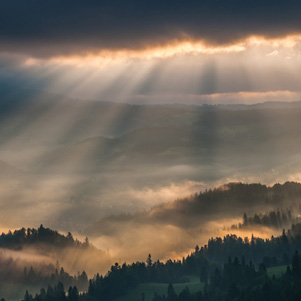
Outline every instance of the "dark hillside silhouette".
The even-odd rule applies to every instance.
[[[74,238],[70,232],[66,235],[61,234],[57,231],[52,230],[41,225],[38,229],[32,228],[27,228],[29,229],[22,228],[13,232],[3,233],[0,236],[0,248],[7,248],[20,250],[24,247],[29,246],[33,246],[39,244],[46,244],[50,245],[54,247],[62,248],[67,247],[77,247],[86,248],[90,246],[88,239],[83,243]]]
[[[70,285],[68,300],[104,300],[109,301],[126,295],[128,291],[135,288],[142,283],[169,283],[166,296],[155,294],[153,301],[226,300],[298,300],[301,293],[299,284],[301,280],[301,258],[299,254],[301,250],[301,224],[297,224],[287,231],[283,230],[283,235],[264,240],[260,238],[244,239],[230,234],[222,238],[211,238],[206,245],[199,248],[197,245],[193,252],[181,260],[169,260],[164,263],[152,259],[151,255],[148,255],[145,262],[137,262],[130,264],[114,264],[106,275],[97,275],[89,281],[88,292],[78,296],[78,289]],[[62,282],[53,287],[49,286],[47,290],[43,290],[33,298],[27,291],[23,300],[66,300],[66,296]],[[185,283],[186,275],[198,275],[200,280],[205,286],[204,290],[196,293],[190,293],[188,288],[183,290],[178,296],[175,292],[172,283]],[[269,277],[267,273],[267,266],[287,265],[287,271],[280,277]]]

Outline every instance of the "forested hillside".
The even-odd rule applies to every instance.
[[[57,231],[51,230],[50,228],[46,228],[41,225],[38,229],[32,228],[27,228],[29,229],[22,228],[13,232],[9,231],[7,234],[3,233],[0,236],[0,248],[21,249],[28,246],[35,245],[48,245],[54,247],[62,248],[67,247],[89,247],[88,237],[83,243],[74,238],[70,232],[66,235],[61,234]]]
[[[37,292],[37,288],[50,285],[54,290],[72,287],[73,291],[87,292],[79,298],[95,298],[95,300],[113,300],[117,298],[132,298],[145,291],[148,300],[153,297],[154,292],[158,290],[158,297],[164,293],[163,288],[170,283],[174,284],[176,295],[187,286],[193,294],[199,291],[205,292],[205,287],[213,293],[215,289],[213,278],[217,270],[222,279],[225,263],[230,264],[234,263],[242,269],[246,269],[243,273],[250,273],[256,278],[254,283],[267,278],[266,269],[289,266],[296,251],[301,252],[301,225],[299,218],[301,184],[292,182],[270,186],[259,184],[230,183],[195,194],[190,197],[154,207],[150,210],[134,214],[109,217],[94,225],[87,233],[96,233],[103,236],[126,232],[128,228],[127,224],[136,224],[139,229],[154,223],[163,227],[168,224],[185,230],[189,233],[206,227],[207,220],[217,219],[221,216],[232,216],[235,212],[240,215],[242,222],[222,231],[229,231],[222,237],[211,237],[206,245],[196,246],[193,252],[179,260],[171,259],[167,261],[158,260],[156,256],[149,255],[145,262],[140,261],[130,264],[120,261],[112,266],[107,273],[96,269],[103,260],[105,253],[90,244],[87,237],[83,243],[74,238],[70,231],[67,236],[42,225],[38,228],[23,228],[0,235],[1,259],[3,268],[0,276],[3,282],[10,281],[23,287],[34,287],[33,291]],[[282,233],[266,239],[252,235],[253,229],[269,228]],[[72,265],[65,265],[66,260],[55,264],[54,258],[65,252],[69,260],[75,264],[81,263],[81,268],[72,273]],[[51,255],[51,259],[42,258],[36,262],[25,261],[20,259],[18,254],[37,256]],[[191,246],[182,242],[181,250],[191,250]],[[245,231],[249,235],[241,237],[234,231]],[[261,213],[263,208],[279,208]],[[100,273],[91,278],[96,271]],[[94,266],[93,274],[90,266]],[[238,282],[240,289],[242,284]]]
[[[152,300],[156,301],[163,300],[175,301],[180,300],[227,300],[231,299],[244,300],[284,300],[298,300],[301,292],[299,284],[301,280],[301,258],[299,254],[301,250],[301,224],[293,225],[288,231],[283,230],[283,235],[264,240],[260,238],[241,238],[234,235],[228,235],[223,238],[211,238],[205,246],[195,248],[193,252],[181,260],[169,260],[164,263],[159,261],[153,261],[150,253],[145,262],[137,262],[130,264],[114,264],[105,276],[98,275],[89,281],[88,291],[79,296],[77,287],[70,287],[68,297],[64,292],[64,287],[61,282],[53,288],[48,287],[47,292],[43,290],[33,298],[27,291],[23,300],[116,300],[128,300],[127,295],[144,283],[152,283],[155,288],[157,283],[169,283],[168,289],[165,296],[155,293]],[[203,289],[194,293],[189,292],[189,275],[196,275],[203,284]],[[277,276],[268,274],[267,269],[276,266],[284,266],[282,274]],[[186,283],[187,287],[177,295],[173,287],[178,283]],[[141,300],[145,300],[145,294],[141,293]]]

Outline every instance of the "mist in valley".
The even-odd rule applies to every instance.
[[[268,103],[264,105],[218,106],[155,105],[145,106],[111,103],[92,100],[80,100],[34,90],[4,88],[1,101],[1,144],[0,149],[1,171],[1,225],[5,230],[43,225],[82,237],[88,235],[92,243],[116,260],[144,259],[148,252],[152,252],[158,258],[165,258],[189,251],[195,244],[205,243],[210,236],[216,235],[224,228],[239,220],[244,212],[250,214],[294,205],[285,200],[284,204],[257,204],[254,199],[243,206],[240,202],[224,207],[217,205],[210,211],[203,210],[192,217],[180,208],[176,213],[172,208],[181,204],[177,199],[191,198],[194,194],[232,182],[259,183],[270,185],[287,181],[298,181],[300,177],[299,131],[301,107],[300,103]],[[186,218],[193,224],[186,229]],[[177,241],[170,241],[169,237],[178,237]]]

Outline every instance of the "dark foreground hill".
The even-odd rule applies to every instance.
[[[299,254],[301,250],[301,224],[297,224],[287,231],[283,231],[281,236],[264,240],[259,238],[243,239],[234,235],[228,235],[223,238],[211,238],[206,245],[200,248],[197,246],[191,254],[181,260],[169,260],[165,263],[158,261],[153,261],[151,255],[147,257],[146,262],[137,262],[129,265],[125,263],[122,265],[114,264],[105,276],[97,275],[89,281],[89,290],[79,296],[78,289],[74,286],[69,288],[67,298],[62,283],[44,290],[33,298],[27,291],[24,300],[121,300],[132,300],[135,291],[139,291],[142,295],[135,300],[171,301],[216,300],[299,300],[301,292],[300,288],[301,274],[301,258]],[[267,267],[281,266],[282,272],[276,277],[273,273],[271,268],[267,274]],[[152,287],[158,290],[152,298],[149,294]],[[166,284],[166,292],[163,296],[161,284]],[[200,284],[197,290],[195,277],[199,277]],[[186,288],[179,292],[180,284],[184,287],[186,282]],[[149,290],[144,293],[143,288]]]

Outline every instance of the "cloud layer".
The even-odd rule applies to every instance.
[[[235,0],[221,1],[215,0],[205,1],[187,0],[146,1],[130,0],[100,1],[92,0],[88,2],[77,0],[63,2],[58,0],[48,1],[31,0],[27,1],[12,0],[0,2],[0,18],[1,26],[0,31],[1,51],[31,52],[41,55],[49,55],[101,49],[125,48],[130,49],[142,48],[167,43],[173,40],[204,40],[209,43],[218,44],[230,43],[248,36],[257,35],[268,37],[276,37],[299,33],[301,29],[300,13],[301,9],[301,2],[294,0],[285,1],[275,0],[259,0],[247,1]]]

